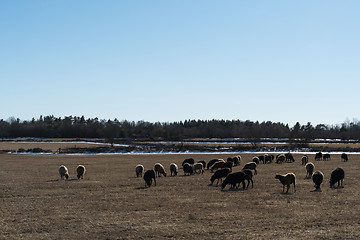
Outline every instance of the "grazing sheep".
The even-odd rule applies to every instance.
[[[225,188],[227,184],[231,184],[231,189],[237,187],[235,188],[239,188],[237,186],[238,183],[240,187],[240,183],[244,184],[243,185],[243,189],[245,189],[245,173],[243,171],[237,172],[228,174],[224,181],[223,180],[221,189],[223,189]]]
[[[67,167],[63,165],[62,164],[59,168],[59,172],[61,179],[63,179],[64,175],[67,180],[69,177],[69,173]]]
[[[307,172],[306,177],[307,178],[311,178],[312,175],[315,168],[315,166],[312,162],[308,162],[305,166]]]
[[[280,180],[280,181],[283,185],[283,193],[284,191],[285,185],[287,186],[287,190],[286,192],[287,194],[290,187],[290,184],[293,184],[294,186],[294,192],[296,192],[295,183],[296,177],[294,173],[287,173],[286,175],[276,174],[275,178]]]
[[[190,159],[185,159],[182,164],[182,166],[186,163],[188,163],[192,165],[195,163],[194,159],[192,158],[188,158]]]
[[[233,158],[232,157],[228,157],[227,160],[227,162],[232,162],[233,164]]]
[[[233,165],[233,162],[227,161],[229,162],[225,162],[221,168],[228,168],[232,169]]]
[[[312,175],[312,179],[315,185],[316,191],[320,191],[320,186],[324,178],[324,176],[322,172],[317,170],[318,171],[315,171]]]
[[[186,176],[187,174],[190,175],[194,173],[193,166],[191,164],[187,163],[186,162],[183,166],[184,175]]]
[[[214,164],[220,160],[222,159],[212,159],[214,160],[210,160],[207,165],[207,169],[210,169]]]
[[[174,173],[174,176],[177,176],[178,171],[178,167],[175,163],[171,163],[170,166],[170,172],[172,177]]]
[[[327,154],[323,154],[323,159],[324,161],[331,160],[331,157],[329,153],[325,153]]]
[[[197,163],[193,165],[194,172],[197,173],[198,173],[197,170],[198,170],[200,171],[198,172],[203,174],[204,173],[203,164],[201,163]]]
[[[213,172],[216,168],[216,170],[222,168],[225,162],[223,161],[219,161],[214,164],[213,165],[211,168],[211,172]]]
[[[154,170],[150,169],[152,170],[147,170],[144,174],[144,178],[143,176],[145,183],[145,188],[146,186],[151,187],[152,183],[152,181],[153,179],[156,187],[156,179],[155,175],[156,175]]]
[[[256,157],[253,157],[252,161],[256,163],[257,164],[259,164],[260,161],[258,157],[254,156]]]
[[[240,165],[241,161],[241,157],[242,156],[238,155],[234,157],[233,156],[233,160],[234,166],[236,166]]]
[[[247,169],[254,170],[254,175],[258,174],[257,173],[256,166],[258,165],[254,162],[250,162],[246,164],[245,164],[242,170]]]
[[[318,161],[322,159],[322,153],[321,152],[317,152],[315,155],[315,161]]]
[[[217,180],[217,184],[215,185],[218,185],[220,179],[222,182],[222,178],[226,177],[231,171],[231,169],[227,168],[222,168],[224,169],[217,170],[212,176],[210,180],[211,182],[211,186],[215,180]]]
[[[258,157],[260,163],[261,161],[264,165],[264,159],[265,161],[264,155],[259,155]]]
[[[285,158],[285,162],[289,163],[294,162],[295,162],[295,160],[292,154],[289,152],[290,153],[286,153],[285,156],[286,160]]]
[[[264,162],[265,164],[270,163],[272,163],[273,157],[274,159],[273,155],[268,155],[267,153],[264,157]]]
[[[329,180],[330,184],[330,187],[333,188],[334,188],[334,186],[336,182],[338,183],[338,187],[343,186],[343,181],[345,174],[343,169],[341,168],[337,168],[331,173],[330,182]],[[341,185],[340,183],[341,181]]]
[[[79,179],[81,178],[82,180],[85,174],[86,170],[85,166],[81,165],[79,165],[76,170],[77,174],[77,178]]]
[[[162,164],[158,163],[157,162],[154,166],[155,174],[156,172],[157,177],[158,177],[162,176],[159,174],[162,174],[165,178],[167,174],[166,173],[165,169]]]
[[[279,154],[281,155],[278,155],[276,159],[276,163],[279,163],[277,164],[285,162],[286,157],[285,156],[284,154]]]
[[[252,171],[248,169],[243,169],[245,170],[241,170],[245,173],[245,180],[249,181],[248,182],[247,187],[246,185],[246,190],[249,186],[250,182],[252,183],[252,189],[253,187],[253,181],[252,179],[253,175]]]
[[[348,155],[346,153],[342,153],[341,158],[344,162],[347,162],[348,160]]]
[[[302,165],[306,165],[308,162],[308,157],[309,156],[305,155],[301,158]]]
[[[202,160],[200,161],[198,161],[198,163],[202,163],[203,165],[203,169],[207,168],[206,167],[206,162]]]
[[[141,176],[142,177],[144,170],[144,166],[140,164],[138,164],[135,169],[136,173],[137,178],[138,177]]]

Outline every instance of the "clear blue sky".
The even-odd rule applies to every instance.
[[[335,124],[359,119],[360,87],[360,1],[234,1],[190,0],[158,1],[132,0],[127,1],[55,0],[50,1],[2,0],[0,4],[0,53],[1,105],[0,120],[12,117],[29,120],[33,117],[52,115],[58,117],[83,115],[87,118],[112,119],[136,121],[141,120],[154,122],[181,121],[188,119],[232,119],[281,122],[293,125],[298,121],[302,124]]]

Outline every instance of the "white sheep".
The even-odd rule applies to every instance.
[[[64,175],[67,180],[69,177],[69,173],[67,167],[63,165],[62,164],[59,168],[59,172],[61,179],[63,179]]]

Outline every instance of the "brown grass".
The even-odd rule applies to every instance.
[[[233,154],[217,155],[212,154],[190,155],[92,155],[86,156],[66,155],[22,155],[0,154],[0,239],[241,239],[360,239],[360,204],[359,155],[351,155],[348,163],[341,162],[339,155],[333,155],[329,162],[314,162],[311,154],[310,158],[315,164],[317,170],[321,170],[325,176],[321,192],[311,192],[314,188],[311,179],[305,179],[306,174],[305,167],[300,164],[301,155],[295,155],[296,163],[258,165],[258,175],[254,176],[254,188],[246,190],[231,190],[221,191],[219,186],[209,186],[211,172],[184,177],[181,168],[178,177],[157,177],[157,186],[145,189],[143,179],[135,177],[135,166],[140,163],[150,170],[156,162],[162,163],[168,172],[171,161],[180,165],[183,160],[190,157],[200,160],[208,161],[214,158],[226,158]],[[284,174],[293,171],[297,176],[296,194],[290,187],[289,194],[282,194],[282,184],[274,177],[276,173]],[[343,167],[345,171],[344,188],[330,189],[328,181],[331,171],[337,167]],[[70,181],[61,181],[57,168],[62,164],[66,165],[70,173]],[[87,169],[84,180],[75,180],[76,174],[75,170],[78,164],[84,164]],[[242,166],[253,157],[253,154],[242,154]],[[238,171],[242,167],[235,167],[233,171]]]

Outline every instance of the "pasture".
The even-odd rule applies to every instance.
[[[30,155],[0,154],[0,239],[233,239],[360,239],[360,182],[359,178],[360,164],[360,155],[351,154],[348,162],[342,162],[339,155],[332,155],[330,161],[314,161],[314,155],[309,153],[309,160],[315,164],[315,170],[321,170],[326,176],[321,186],[322,192],[312,192],[314,185],[311,179],[305,179],[306,171],[300,160],[302,155],[294,153],[295,163],[257,165],[258,174],[253,177],[255,187],[244,190],[229,190],[229,186],[223,191],[217,186],[209,186],[211,174],[210,169],[203,173],[185,177],[181,168],[177,177],[170,177],[169,166],[174,161],[180,168],[183,159],[192,157],[197,161],[218,158],[226,159],[236,154],[184,154],[90,155]],[[135,165],[144,164],[145,170],[153,168],[156,162],[163,163],[169,176],[157,178],[157,186],[144,188],[144,179],[135,177]],[[293,171],[297,176],[296,193],[291,185],[289,194],[282,193],[282,185],[275,177],[276,173],[284,174]],[[345,171],[344,188],[329,189],[330,172],[337,167],[342,167]],[[60,180],[58,169],[61,164],[67,165],[70,175],[70,180]],[[75,170],[78,164],[86,165],[87,170],[83,180],[77,180]],[[255,154],[240,154],[242,158],[240,166],[234,167],[232,171],[239,171],[245,163],[250,161]]]

